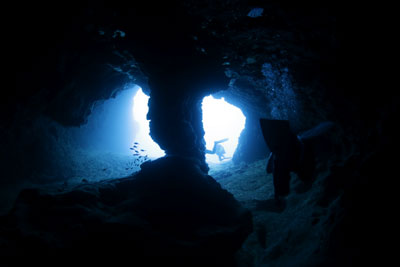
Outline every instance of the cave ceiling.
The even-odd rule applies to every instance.
[[[93,2],[78,5],[70,4],[28,4],[14,8],[16,22],[11,33],[15,61],[24,63],[16,69],[16,89],[7,100],[9,107],[16,103],[30,107],[34,112],[43,113],[66,125],[78,125],[84,122],[94,101],[108,98],[127,85],[135,83],[143,87],[145,91],[163,89],[168,85],[170,94],[191,94],[201,96],[223,90],[223,95],[232,103],[261,116],[268,116],[271,112],[270,102],[281,88],[283,79],[289,79],[297,89],[296,94],[305,100],[315,91],[334,84],[336,54],[340,44],[337,26],[337,9],[327,4],[312,5],[288,4],[259,1],[185,1],[170,3],[149,2],[128,4]],[[262,16],[254,17],[248,15],[253,8],[263,8]],[[149,79],[154,86],[149,88]]]

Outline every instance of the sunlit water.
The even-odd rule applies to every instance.
[[[216,99],[211,95],[204,98],[202,103],[203,119],[203,125],[205,132],[206,149],[213,150],[214,142],[223,139],[228,138],[228,140],[221,143],[225,150],[225,155],[226,159],[221,162],[216,154],[206,154],[206,163],[219,163],[229,161],[232,157],[237,147],[240,134],[244,128],[246,118],[240,109],[226,102],[224,98]]]
[[[148,111],[148,101],[150,97],[143,93],[142,89],[140,88],[134,97],[133,112],[133,116],[134,120],[138,123],[139,127],[134,140],[137,144],[133,143],[132,146],[136,145],[135,149],[139,152],[136,152],[141,155],[147,155],[151,159],[155,159],[164,156],[165,152],[160,148],[158,144],[153,141],[149,134],[150,133],[149,122],[146,118]],[[133,149],[132,153],[136,153]]]

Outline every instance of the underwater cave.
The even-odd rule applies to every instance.
[[[153,266],[356,266],[366,264],[384,265],[391,255],[385,238],[391,230],[388,224],[385,195],[395,169],[395,158],[391,156],[397,136],[394,123],[398,105],[395,98],[385,91],[368,90],[360,78],[354,84],[346,79],[353,75],[361,48],[353,49],[349,38],[355,14],[365,14],[338,3],[279,3],[274,1],[214,0],[186,1],[148,1],[124,3],[88,2],[84,4],[37,3],[11,4],[7,9],[17,23],[9,26],[7,38],[15,80],[15,88],[4,93],[0,101],[0,266],[18,266],[30,264],[45,266],[87,266],[95,264]]]

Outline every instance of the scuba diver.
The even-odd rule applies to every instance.
[[[260,119],[260,124],[265,141],[271,152],[268,159],[266,172],[273,174],[273,179],[275,199],[276,204],[281,205],[284,200],[284,197],[288,195],[290,191],[290,172],[296,173],[298,177],[307,187],[313,183],[316,164],[315,160],[316,148],[321,146],[321,137],[335,125],[331,122],[324,122],[300,135],[295,135],[290,128],[289,121],[285,120],[274,120]]]
[[[230,139],[227,138],[222,139],[217,141],[214,141],[214,145],[212,150],[205,149],[207,150],[205,152],[208,154],[216,154],[221,162],[223,160],[226,159],[230,159],[230,157],[225,157],[224,153],[225,154],[226,153],[224,148],[221,143],[225,142]]]

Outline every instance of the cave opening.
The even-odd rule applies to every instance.
[[[246,118],[240,108],[226,102],[224,98],[218,99],[210,95],[203,98],[202,104],[203,126],[205,132],[204,139],[206,143],[206,161],[211,169],[212,167],[218,164],[230,162],[235,152],[241,132],[244,130]]]
[[[72,163],[68,165],[71,170],[68,173],[69,180],[79,182],[83,180],[94,181],[128,176],[135,172],[140,170],[140,166],[143,162],[164,156],[165,154],[149,135],[149,121],[146,117],[148,112],[148,104],[149,96],[142,92],[142,87],[127,85],[125,89],[119,90],[107,99],[95,102],[85,124],[78,127],[66,129],[64,135],[67,140],[62,142],[69,145],[65,148],[69,151],[70,159]]]
[[[148,102],[150,97],[144,93],[142,89],[139,87],[133,99],[133,107],[132,112],[134,120],[137,125],[137,129],[131,149],[133,155],[142,157],[143,156],[150,159],[155,159],[161,157],[165,155],[165,153],[154,140],[150,137],[150,130],[149,121],[147,118],[147,114],[149,109]]]
[[[107,99],[96,101],[92,106],[90,115],[87,118],[86,123],[77,128],[73,129],[74,136],[78,146],[87,151],[91,151],[97,153],[110,153],[124,155],[129,155],[130,151],[129,148],[138,131],[139,127],[138,122],[133,120],[131,112],[134,104],[132,100],[139,88],[140,87],[135,86],[128,89],[118,91]]]

